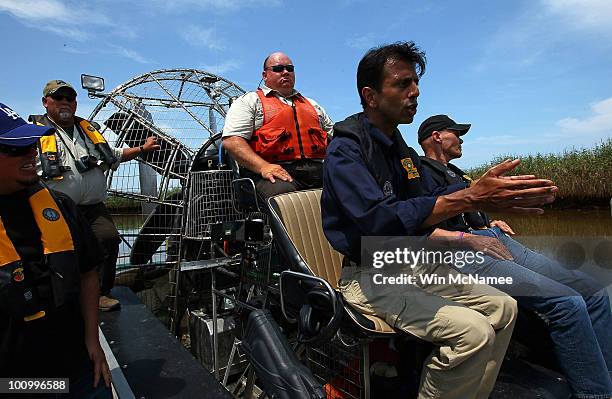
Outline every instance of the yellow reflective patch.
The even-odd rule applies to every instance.
[[[44,252],[44,254],[48,254],[75,250],[71,234],[68,226],[55,201],[47,189],[42,189],[30,197],[29,201],[37,224],[41,232],[41,236]]]
[[[57,143],[55,134],[47,136],[42,136],[40,139],[41,151],[42,153],[46,153],[50,152],[53,153],[57,153]]]
[[[45,317],[46,314],[45,311],[40,311],[32,315],[24,317],[24,321],[28,322],[31,321]]]
[[[106,143],[106,141],[102,135],[97,131],[93,125],[86,120],[82,120],[79,124],[84,132],[90,139],[93,143],[94,144]]]
[[[408,157],[401,160],[401,163],[404,169],[407,171],[408,177],[410,179],[416,178],[420,177],[420,176],[417,169],[414,165],[412,159]]]
[[[1,219],[0,220],[0,267],[4,266],[11,263],[18,261],[21,259],[14,246],[8,236],[5,229]]]

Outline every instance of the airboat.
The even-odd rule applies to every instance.
[[[246,91],[224,77],[196,69],[166,69],[141,74],[105,94],[103,78],[82,74],[82,85],[92,97],[100,100],[89,118],[113,146],[140,146],[148,136],[157,136],[161,149],[129,161],[107,175],[108,203],[122,237],[115,284],[129,287],[162,323],[235,398],[335,398],[416,397],[419,363],[432,347],[400,334],[380,318],[360,314],[345,304],[336,288],[341,266],[341,255],[333,250],[323,235],[320,218],[320,189],[274,196],[267,205],[258,203],[253,182],[240,177],[239,167],[223,149],[220,132],[231,103]],[[558,375],[543,367],[511,363],[507,373],[501,376],[493,398],[568,398],[567,388]],[[546,386],[534,389],[536,379]]]

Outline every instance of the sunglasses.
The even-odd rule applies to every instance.
[[[64,99],[69,102],[73,102],[76,100],[76,96],[67,95],[55,94],[51,94],[50,96],[53,100],[58,101],[60,101]]]
[[[32,149],[37,148],[37,143],[31,144],[33,145],[22,147],[24,146],[9,146],[0,144],[0,153],[13,157],[19,157],[24,156],[30,153]]]
[[[285,70],[290,73],[294,72],[295,68],[294,65],[288,64],[290,65],[276,65],[266,68],[269,69],[276,73],[280,73],[284,71]]]

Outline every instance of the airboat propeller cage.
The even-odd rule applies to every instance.
[[[149,136],[155,136],[161,148],[157,151],[139,155],[135,160],[121,164],[118,169],[107,173],[107,190],[110,195],[110,203],[119,203],[122,207],[111,210],[124,239],[117,270],[154,265],[176,266],[179,248],[184,246],[183,240],[210,240],[210,226],[215,223],[236,220],[238,213],[232,205],[230,170],[218,170],[217,155],[225,116],[233,99],[244,94],[244,90],[234,83],[220,76],[196,69],[167,69],[144,73],[117,87],[108,94],[100,93],[104,86],[103,78],[82,74],[82,86],[101,100],[88,119],[101,125],[100,131],[111,145],[124,148],[141,146]],[[216,200],[216,205],[204,213],[199,207],[208,208],[212,199]],[[201,161],[214,154],[215,162]]]

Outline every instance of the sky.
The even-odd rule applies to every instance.
[[[559,153],[571,148],[588,148],[612,136],[612,0],[419,1],[313,0],[308,2],[284,0],[0,0],[0,32],[3,54],[0,64],[0,100],[24,116],[43,111],[40,101],[44,84],[51,79],[65,79],[79,89],[79,115],[87,117],[96,105],[79,87],[81,72],[104,77],[107,91],[148,71],[171,68],[195,68],[218,74],[247,90],[256,88],[261,76],[262,60],[273,51],[286,51],[296,66],[296,89],[320,103],[335,122],[361,110],[355,82],[356,65],[369,48],[390,42],[412,40],[427,54],[427,70],[420,83],[419,108],[413,124],[399,126],[408,144],[420,150],[415,137],[419,124],[431,114],[448,114],[459,123],[472,123],[472,129],[464,138],[463,157],[455,162],[459,167],[473,167],[489,161],[495,156],[509,154]]]

